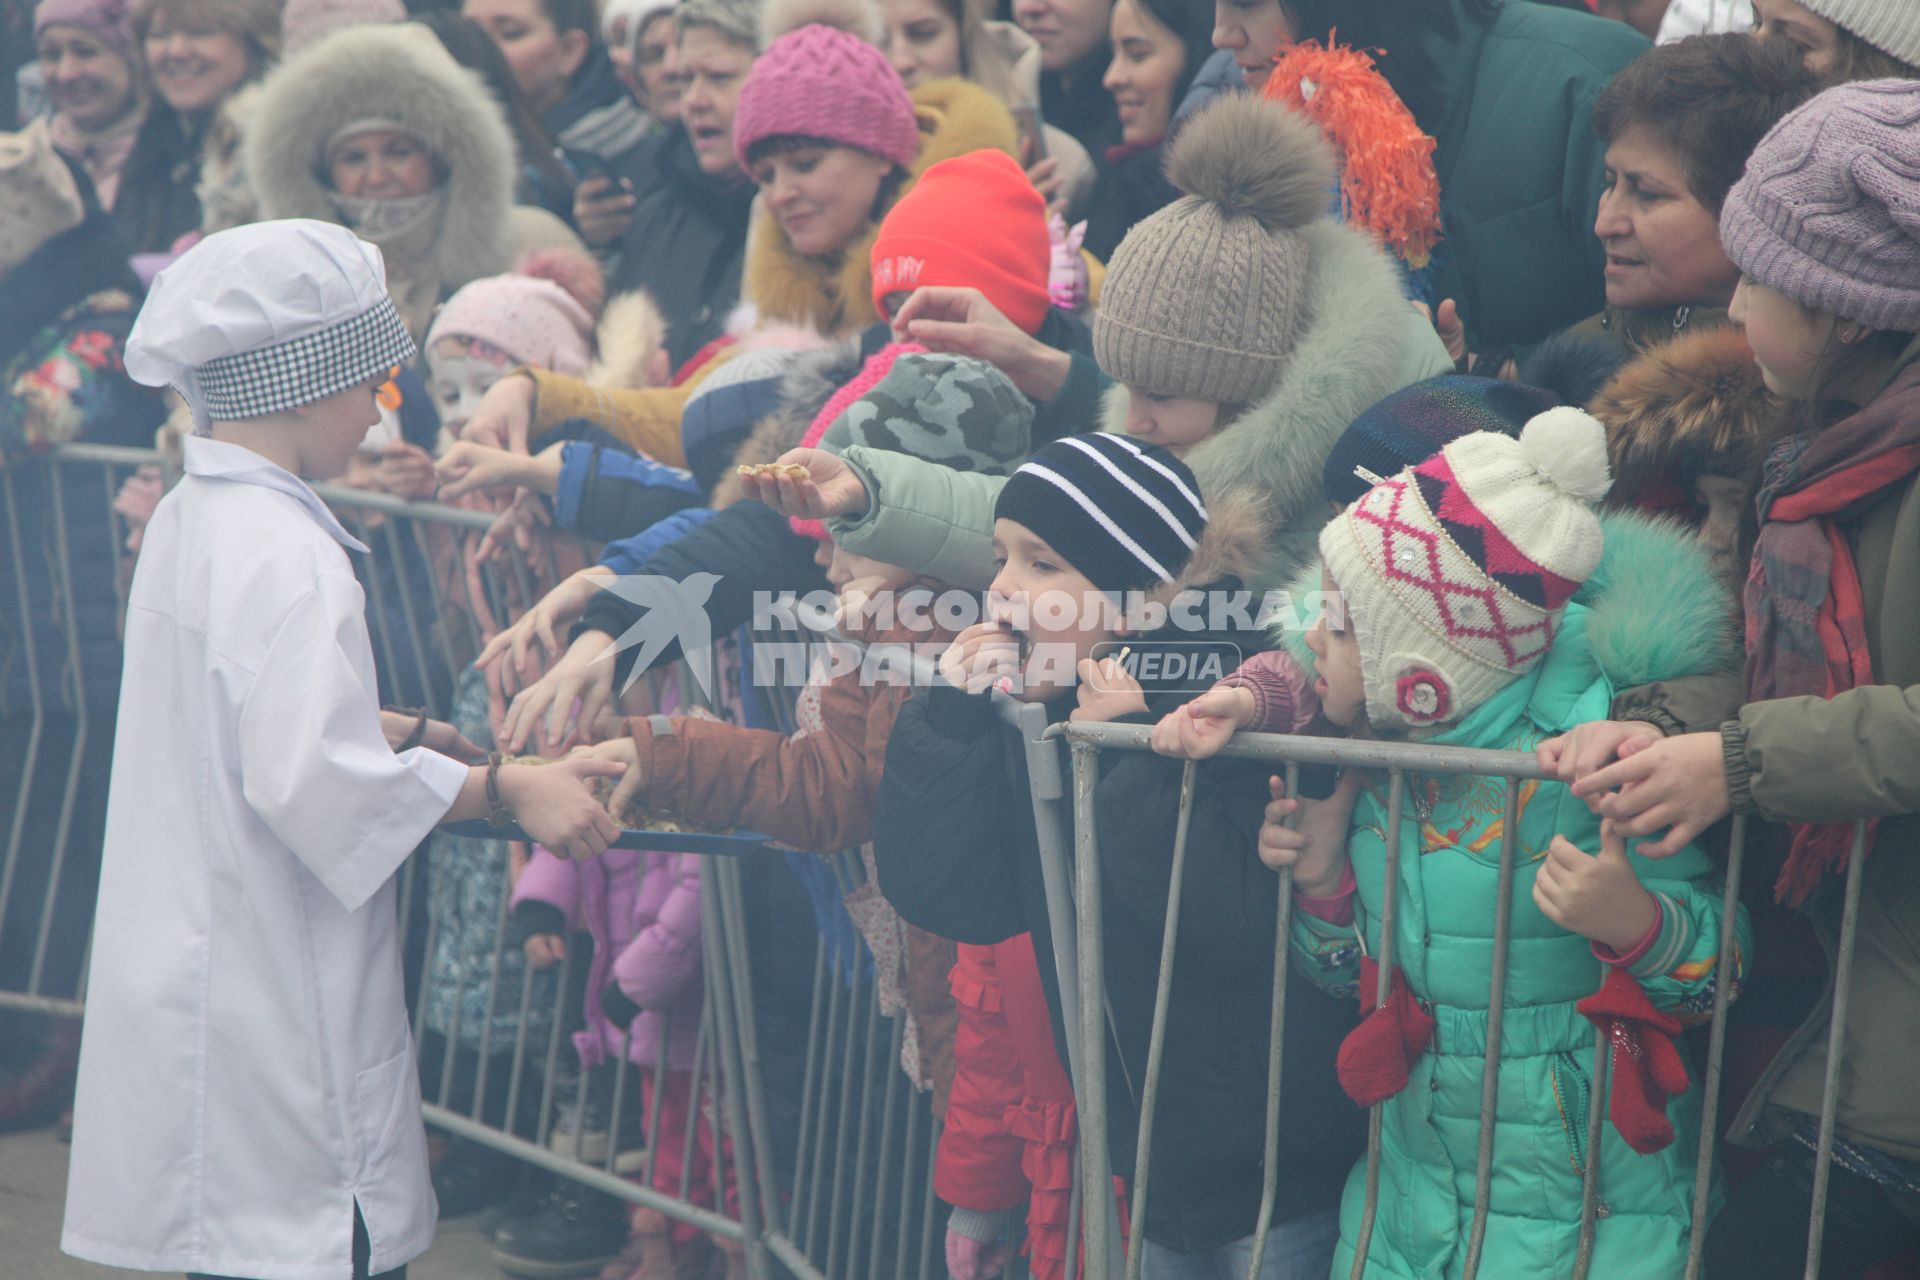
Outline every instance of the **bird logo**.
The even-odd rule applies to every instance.
[[[710,701],[715,697],[712,625],[705,608],[720,575],[699,571],[679,580],[661,575],[625,575],[612,578],[602,588],[642,610],[639,618],[617,638],[614,645],[596,660],[606,660],[629,649],[638,651],[622,693],[658,662],[672,659],[674,645],[703,697]]]

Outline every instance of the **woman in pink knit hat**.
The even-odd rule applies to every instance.
[[[909,92],[879,45],[885,36],[877,10],[859,0],[773,0],[762,16],[765,47],[742,88],[734,119],[734,154],[761,191],[750,245],[744,292],[764,316],[809,325],[827,334],[857,331],[877,320],[871,296],[869,249],[882,218],[928,167],[941,160],[987,148],[1018,154],[1017,134],[1011,115],[988,91],[959,79],[930,81]]]
[[[145,114],[147,97],[146,80],[134,42],[128,6],[124,0],[41,0],[34,10],[34,35],[40,64],[53,108],[50,123],[54,147],[80,164],[91,181],[103,209],[113,209],[120,176]]]

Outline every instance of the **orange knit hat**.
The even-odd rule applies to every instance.
[[[884,218],[871,253],[872,301],[881,315],[890,315],[885,298],[925,286],[978,287],[1017,327],[1030,334],[1037,332],[1051,306],[1048,288],[1051,249],[1044,201],[1017,162],[1004,152],[984,148],[930,167]]]

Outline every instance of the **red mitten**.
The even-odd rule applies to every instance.
[[[1360,1105],[1368,1108],[1399,1092],[1408,1083],[1411,1065],[1424,1053],[1435,1028],[1435,1020],[1413,997],[1402,972],[1396,967],[1390,975],[1386,1003],[1373,1007],[1380,969],[1373,957],[1362,957],[1359,996],[1365,1019],[1344,1039],[1337,1057],[1337,1071],[1344,1090]]]
[[[1654,1008],[1640,983],[1623,968],[1611,968],[1600,990],[1578,1002],[1577,1009],[1606,1034],[1611,1044],[1609,1117],[1630,1148],[1641,1154],[1655,1153],[1674,1141],[1675,1131],[1665,1112],[1670,1098],[1683,1094],[1690,1083],[1687,1069],[1674,1038],[1682,1030],[1677,1019]]]

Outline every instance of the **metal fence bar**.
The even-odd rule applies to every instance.
[[[1147,1057],[1143,1078],[1135,1158],[1130,1220],[1143,1223],[1150,1179],[1153,1120],[1156,1113],[1180,913],[1188,840],[1198,764],[1190,759],[1183,766],[1171,861],[1163,934]],[[1140,1280],[1145,1250],[1137,1247],[1127,1250],[1126,1280]]]
[[[912,1233],[912,1218],[906,1191],[916,1166],[919,1108],[909,1105],[906,1115],[900,1183],[902,1188],[900,1224],[895,1250],[893,1275],[903,1277],[907,1274],[908,1259]],[[933,1193],[933,1178],[928,1176],[926,1192],[930,1198]],[[925,1113],[930,1124],[932,1119],[932,1112],[930,1107]]]
[[[1736,922],[1746,847],[1746,815],[1732,817],[1722,910],[1722,930],[1715,976],[1714,1007],[1702,1092],[1702,1120],[1692,1213],[1694,1228],[1690,1236],[1685,1280],[1698,1280],[1704,1258],[1715,1148],[1719,1139],[1716,1117],[1722,1082],[1729,1000],[1737,947]]]
[[[1096,993],[1103,989],[1104,943],[1102,924],[1102,880],[1097,841],[1095,798],[1098,765],[1096,745],[1072,742],[1075,846],[1078,912],[1077,944],[1079,972]],[[1111,1202],[1108,1147],[1104,1002],[1096,996],[1082,999],[1079,1028],[1081,1059],[1077,1078],[1079,1142],[1086,1193],[1091,1199]],[[1084,1219],[1087,1225],[1084,1255],[1088,1272],[1095,1277],[1113,1274],[1113,1242],[1105,1231],[1092,1229],[1093,1215],[1090,1205]]]
[[[716,869],[708,859],[702,866],[702,905],[703,939],[711,938],[714,945],[704,946],[709,982],[718,982],[713,1004],[718,1017],[720,1057],[719,1072],[725,1095],[726,1126],[734,1159],[734,1184],[738,1190],[740,1225],[746,1246],[746,1263],[751,1275],[759,1278],[766,1274],[766,1258],[751,1170],[754,1160],[767,1158],[767,1153],[756,1153],[748,1130],[746,1096],[741,1082],[746,1070],[737,1027],[724,1013],[729,1008],[728,991],[733,981],[750,981],[748,974],[732,975],[720,917],[721,898],[713,892]],[[716,1171],[726,1160],[728,1145],[716,1131],[713,1160]],[[724,1182],[717,1178],[715,1206],[726,1207]],[[739,1165],[743,1159],[750,1164],[744,1175]],[[715,1107],[717,1130],[720,1107]]]
[[[565,1030],[563,1019],[556,1017],[551,1020],[542,1082],[535,1142],[544,1150],[552,1140],[553,1099],[556,1092],[560,1049]],[[565,947],[557,990],[563,993],[571,990],[572,976],[575,963],[575,948],[570,944]]]
[[[57,474],[51,475],[48,487],[57,532],[55,542],[65,626],[68,686],[71,692],[75,723],[74,739],[70,749],[68,771],[57,824],[52,859],[27,989],[29,995],[40,995],[46,957],[53,930],[54,909],[59,899],[88,734],[89,719],[75,608],[74,583],[69,552],[63,486]]]
[[[1805,1274],[1806,1280],[1818,1280],[1826,1223],[1827,1200],[1832,1164],[1842,1055],[1850,1002],[1850,991],[1856,946],[1865,853],[1866,822],[1855,822],[1852,847],[1846,875],[1841,926],[1835,967],[1833,1004],[1829,1027],[1826,1064],[1814,1171]]]
[[[645,1148],[642,1166],[642,1177],[648,1186],[654,1185],[660,1139],[659,1121],[663,1098],[668,1086],[669,1052],[673,1028],[672,1008],[664,1008],[659,1011],[660,1026],[653,1080],[647,1104],[644,1134]]]
[[[874,1208],[868,1252],[868,1280],[882,1280],[880,1263],[890,1188],[884,1175],[888,1156],[892,1146],[895,1112],[899,1096],[899,1087],[906,1074],[898,1068],[907,1018],[904,1012],[889,1019],[892,1030],[884,1066],[887,1082],[883,1103],[880,1144],[875,1163],[879,1173],[874,1182],[878,1201]],[[899,1229],[906,1230],[904,1195]],[[862,1194],[856,1189],[856,1204],[862,1200]],[[862,1176],[865,1168],[863,1159]]]
[[[1462,1280],[1475,1280],[1481,1260],[1490,1209],[1491,1175],[1498,1098],[1498,1084],[1511,925],[1512,891],[1517,850],[1518,801],[1518,779],[1508,776],[1506,784],[1493,946],[1493,967],[1490,981],[1473,1219]]]
[[[750,958],[747,948],[746,912],[740,863],[727,858],[717,868],[721,897],[721,940],[727,950],[733,1000],[731,1010],[740,1040],[743,1064],[742,1083],[746,1105],[745,1130],[759,1156],[752,1163],[757,1178],[763,1218],[771,1223],[782,1220],[780,1195],[774,1163],[775,1155],[764,1085],[764,1065],[760,1051]]]
[[[17,497],[12,466],[0,466],[0,493],[4,493],[11,555],[13,561],[31,718],[13,816],[9,832],[4,869],[0,871],[0,922],[6,921],[33,791],[46,717],[41,687],[37,647],[33,634],[33,606],[28,594],[26,564],[20,532]],[[56,531],[56,537],[63,536],[63,531]]]
[[[802,1176],[807,1166],[808,1142],[816,1078],[823,1068],[821,1061],[825,1048],[822,1037],[822,1019],[829,994],[825,986],[828,974],[826,941],[823,937],[816,942],[814,977],[809,1013],[809,1028],[801,1091],[801,1108],[795,1145],[795,1161],[791,1184],[795,1191],[789,1202],[785,1230],[790,1235],[798,1235],[800,1209],[798,1188],[803,1185]]]
[[[509,932],[509,921],[512,893],[504,885],[496,928],[496,938],[490,962],[487,993],[479,1043],[473,1104],[470,1115],[476,1121],[480,1119],[489,1073],[493,1032],[502,965]]]
[[[1374,1008],[1386,1004],[1393,967],[1399,881],[1399,863],[1406,781],[1406,775],[1397,768],[1389,770],[1388,814],[1380,934],[1375,960],[1379,967],[1374,994]],[[1349,1280],[1362,1280],[1378,1211],[1385,1101],[1369,1107],[1364,1206]]]
[[[1293,890],[1293,872],[1291,866],[1281,868],[1277,877],[1277,896],[1273,991],[1270,1012],[1270,1046],[1262,1169],[1263,1187],[1249,1261],[1248,1280],[1260,1280],[1277,1197],[1278,1153],[1286,999],[1291,947],[1290,939]],[[1285,767],[1285,785],[1289,796],[1297,795],[1299,766],[1290,762]],[[1290,825],[1297,825],[1298,811],[1289,815]]]

